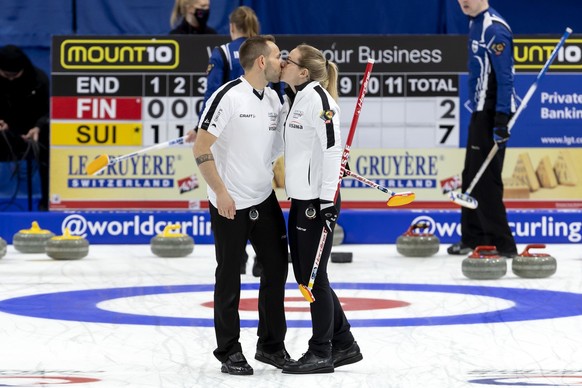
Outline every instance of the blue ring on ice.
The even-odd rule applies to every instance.
[[[382,327],[431,326],[509,322],[567,317],[582,315],[582,295],[568,292],[530,289],[479,286],[381,283],[333,283],[332,288],[342,290],[363,290],[425,292],[448,293],[498,298],[513,302],[513,306],[500,310],[443,316],[434,316],[403,318],[369,319],[350,319],[351,327]],[[110,311],[99,308],[97,304],[113,299],[161,294],[201,292],[212,292],[215,285],[181,285],[111,288],[59,292],[17,297],[0,301],[0,311],[21,316],[60,320],[101,323],[166,326],[203,327],[213,327],[213,319],[209,318],[174,317],[145,315]],[[287,320],[288,327],[297,328],[311,328],[311,320]],[[257,327],[258,319],[240,319],[241,327]],[[258,290],[260,284],[241,284],[241,290]],[[296,290],[296,284],[287,284],[286,288]]]
[[[562,375],[551,375],[545,376],[541,375],[537,376],[522,375],[518,375],[502,377],[497,377],[473,379],[468,381],[470,383],[488,385],[496,385],[505,387],[509,386],[524,387],[547,387],[570,386],[580,386],[580,381],[582,381],[582,375],[570,375],[566,373]],[[548,378],[553,378],[551,382],[545,383]],[[573,378],[571,382],[567,381],[568,378]],[[556,382],[559,378],[563,382]]]

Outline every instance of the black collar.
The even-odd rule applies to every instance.
[[[296,94],[290,86],[286,86],[284,90],[285,92],[285,93],[289,99],[291,105],[293,105]]]
[[[253,88],[253,94],[259,98],[259,100],[262,100],[264,96],[265,92],[264,90],[261,92],[260,92]]]
[[[295,87],[297,91],[300,91],[304,89],[311,81],[306,81],[305,83],[298,85]]]
[[[296,96],[296,93],[304,89],[311,81],[306,81],[306,82],[300,85],[295,86],[296,92],[294,92],[292,88],[290,86],[286,86],[285,89],[285,94],[289,97],[291,104],[293,103]]]

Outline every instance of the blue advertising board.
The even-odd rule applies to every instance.
[[[540,148],[549,147],[553,148],[582,147],[582,131],[580,125],[582,121],[582,93],[580,89],[580,74],[566,73],[550,73],[542,77],[534,94],[514,125],[508,147]],[[460,121],[460,144],[466,144],[468,132],[466,131],[468,127],[471,113],[467,107],[468,95],[466,74],[461,74],[459,84],[459,98],[461,102]],[[524,97],[526,93],[535,80],[537,75],[518,73],[515,77],[515,88],[519,98]]]
[[[86,237],[91,244],[148,244],[153,237],[161,233],[168,224],[180,224],[178,232],[192,236],[197,244],[213,244],[209,213],[205,211],[187,211],[185,212],[88,212],[60,213],[54,212],[4,213],[12,222],[0,224],[0,236],[11,244],[14,233],[31,228],[32,221],[37,221],[42,229],[47,229],[58,235],[63,234],[67,227],[72,234]],[[454,243],[460,240],[460,211],[442,210],[367,210],[347,209],[342,211],[339,221],[344,230],[344,244],[394,244],[399,236],[405,232],[410,226],[421,222],[428,224],[428,228],[418,232],[435,234],[442,243]],[[555,210],[508,210],[509,225],[518,244],[529,243],[580,243],[582,239],[582,218],[579,211]]]

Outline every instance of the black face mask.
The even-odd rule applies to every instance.
[[[209,16],[210,10],[208,9],[195,9],[194,14],[195,17],[198,22],[202,27],[206,26]]]

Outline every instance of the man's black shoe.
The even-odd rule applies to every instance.
[[[297,361],[292,361],[285,364],[282,371],[283,373],[292,374],[300,374],[323,373],[333,373],[334,369],[333,360],[331,355],[327,357],[318,357],[309,350]]]
[[[221,370],[222,373],[227,373],[233,375],[253,375],[253,370],[251,366],[247,362],[244,356],[241,352],[237,352],[237,353],[230,355],[226,361],[222,363]]]
[[[459,242],[448,247],[447,249],[447,253],[453,255],[466,255],[470,254],[473,250],[472,248],[465,244],[461,242]]]
[[[276,367],[282,370],[286,363],[293,361],[288,353],[284,348],[274,353],[267,353],[258,349],[255,355],[255,359],[259,361]]]
[[[346,365],[355,363],[360,361],[364,358],[356,341],[354,341],[351,346],[345,349],[336,349],[335,346],[332,350],[332,354],[333,364],[335,368]]]

